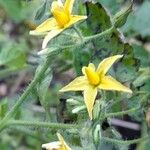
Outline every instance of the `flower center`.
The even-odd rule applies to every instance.
[[[100,82],[100,78],[98,74],[93,70],[89,67],[86,67],[85,70],[85,72],[87,76],[89,83],[93,85],[98,85]]]
[[[70,16],[69,12],[66,11],[63,6],[59,4],[59,3],[55,1],[55,2],[52,3],[52,7],[51,11],[57,22],[60,27],[63,28],[70,20]]]

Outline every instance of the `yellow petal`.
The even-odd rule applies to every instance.
[[[72,15],[70,20],[65,26],[65,28],[67,28],[71,26],[81,20],[83,20],[87,18],[87,16],[84,16]]]
[[[97,69],[97,73],[100,74],[101,74],[105,75],[110,68],[113,64],[113,63],[122,57],[124,56],[122,55],[114,55],[116,56],[109,57],[103,60],[99,65]]]
[[[63,5],[62,0],[57,0],[58,4],[63,7]]]
[[[66,24],[70,21],[70,16],[65,10],[63,6],[62,4],[61,6],[61,2],[55,1],[53,3],[52,1],[52,6],[51,11],[57,22],[60,27],[60,28],[64,28]]]
[[[112,77],[110,76],[104,76],[102,80],[101,81],[100,85],[98,86],[100,89],[107,90],[113,90],[125,92],[132,93],[132,91],[127,87],[126,87]]]
[[[30,34],[33,34],[31,35],[36,34],[44,32],[47,32],[51,30],[58,29],[58,27],[59,29],[58,24],[54,18],[50,18],[48,19],[38,26],[35,30],[31,31],[30,30]]]
[[[92,121],[92,113],[94,104],[97,94],[97,88],[93,86],[88,86],[84,91],[84,99],[88,112],[90,118]]]
[[[57,135],[62,147],[60,148],[63,150],[71,150],[71,149],[66,143],[64,140],[64,139],[58,132]]]
[[[61,89],[60,92],[75,91],[81,91],[86,90],[84,89],[88,86],[88,82],[87,79],[83,76],[79,76],[81,77],[78,77],[75,79],[70,83],[66,86]]]
[[[73,6],[75,0],[66,0],[65,2],[64,9],[66,10],[71,14]]]
[[[56,29],[58,30],[53,30],[48,33],[45,37],[42,44],[42,49],[45,49],[46,48],[48,43],[51,39],[55,37],[63,31],[63,29]]]
[[[87,66],[90,67],[94,72],[95,70],[95,65],[92,63],[91,63]],[[83,75],[86,75],[85,70],[85,68],[88,68],[86,67],[82,67],[82,71]]]
[[[45,144],[42,144],[42,148],[49,150],[56,149],[56,150],[60,149],[61,145],[62,144],[58,141],[54,142],[48,143]]]
[[[98,73],[97,73],[94,71],[92,71],[94,70],[89,67],[86,67],[85,70],[86,76],[90,84],[94,85],[98,85],[100,81],[100,77],[99,77]]]

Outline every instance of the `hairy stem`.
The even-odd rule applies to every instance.
[[[119,112],[109,113],[105,115],[102,119],[106,118],[113,117],[121,116],[127,114],[132,113],[140,109],[140,107],[137,107],[127,110]]]
[[[75,26],[73,26],[73,28],[78,35],[81,40],[82,43],[84,40],[84,38],[80,30]]]
[[[108,138],[106,137],[101,139],[105,142],[107,142],[115,144],[119,144],[128,145],[141,142],[146,140],[150,138],[149,136],[146,136],[144,137],[132,140],[120,140]]]
[[[7,124],[8,120],[9,120],[16,114],[17,110],[20,106],[26,99],[28,95],[29,95],[31,91],[37,83],[41,78],[49,66],[49,61],[51,57],[47,57],[47,60],[46,60],[44,65],[42,67],[40,72],[39,70],[39,73],[35,76],[33,80],[29,85],[22,95],[21,95],[19,99],[16,103],[6,115],[0,122],[0,132]]]
[[[90,36],[85,38],[85,42],[87,42],[91,40],[95,40],[95,39],[103,37],[110,34],[114,31],[114,27],[112,25],[112,27],[98,34]]]
[[[44,128],[42,127],[47,128],[58,129],[62,128],[60,129],[67,129],[72,128],[77,129],[80,127],[74,124],[70,124],[56,123],[42,122],[33,122],[27,121],[15,120],[11,120],[13,121],[9,121],[8,124],[10,126],[19,126],[34,127],[40,127]]]

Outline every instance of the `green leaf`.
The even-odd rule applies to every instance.
[[[38,96],[39,96],[41,104],[45,107],[44,108],[47,106],[48,102],[46,100],[47,95],[50,83],[52,79],[52,72],[50,68],[45,72],[45,74],[44,75],[38,83],[36,87]],[[37,69],[36,73],[38,73],[40,71],[41,67],[41,64]],[[36,74],[35,75],[36,77]]]
[[[150,20],[149,22],[150,18],[149,12],[150,8],[150,3],[149,1],[145,1],[138,9],[135,13],[135,17],[134,26],[135,31],[142,35],[143,37],[148,36],[150,35],[150,27],[149,29],[150,25]]]
[[[140,62],[140,67],[148,67],[149,65],[149,54],[146,50],[142,45],[138,45],[134,44],[132,45],[133,47],[135,59],[136,57]]]
[[[7,99],[3,99],[0,103],[0,118],[3,118],[7,112],[8,110],[8,100]]]
[[[138,66],[138,62],[134,55],[133,50],[133,48],[127,43],[125,43],[123,39],[124,39],[123,35],[116,29],[114,29],[113,33],[102,38],[96,38],[98,39],[92,41],[91,44],[91,48],[90,48],[94,54],[92,57],[92,60],[96,62],[97,64],[103,59],[112,55],[120,54],[124,54],[124,56],[121,63],[123,67],[120,67],[120,65],[117,65],[117,67],[115,67],[115,75],[122,81],[130,81],[134,79],[135,77]],[[89,19],[87,23],[88,25],[89,30],[90,30],[92,35],[102,31],[106,30],[111,27],[111,24],[110,17],[103,7],[98,3],[92,3],[88,2],[87,4],[88,8]]]
[[[0,4],[5,10],[8,14],[12,18],[17,22],[18,22],[24,18],[22,12],[21,14],[22,10],[21,2],[20,2],[17,0],[12,0],[14,1],[10,0],[7,0],[3,1],[5,0],[0,0]]]
[[[117,12],[120,8],[122,4],[122,1],[124,0],[95,0],[102,3],[100,4],[103,4],[107,9],[108,7],[109,12],[110,10],[112,14],[116,14]]]
[[[89,30],[93,33],[95,33],[93,34],[99,33],[111,27],[112,23],[111,22],[110,15],[109,17],[108,13],[103,6],[99,3],[86,2],[87,16],[88,16],[87,23],[89,27]]]
[[[35,20],[40,20],[43,16],[45,14],[47,3],[45,1],[44,3],[38,10],[35,17]]]
[[[117,29],[118,28],[124,25],[126,22],[129,15],[132,10],[132,3],[131,5],[123,9],[116,14],[113,18],[114,25]]]
[[[26,52],[26,47],[23,46],[25,45],[13,43],[9,43],[3,47],[0,52],[0,66],[7,66],[14,69],[20,68],[24,66],[26,62],[26,57],[25,50]]]

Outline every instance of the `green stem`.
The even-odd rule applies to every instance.
[[[106,114],[105,116],[101,118],[102,120],[106,118],[113,117],[121,116],[127,114],[132,113],[140,109],[140,107],[135,107],[137,108],[134,108],[124,111],[119,112],[111,113]]]
[[[25,121],[17,120],[13,120],[8,122],[8,126],[19,126],[34,127],[39,127],[37,128],[41,127],[48,128],[57,129],[61,129],[59,128],[64,129],[68,129],[72,128],[76,129],[74,128],[78,129],[80,127],[74,124],[70,124],[56,123],[42,122],[35,122]]]
[[[38,136],[37,132],[34,130],[33,132],[32,130],[23,128],[13,126],[8,128],[11,130],[12,132],[12,130],[18,133],[21,133],[27,136],[33,137],[34,138],[40,141],[45,142],[47,141],[45,137],[42,135],[43,136]]]
[[[149,136],[146,136],[144,137],[132,140],[120,140],[108,138],[106,137],[101,139],[105,142],[107,142],[115,144],[119,144],[128,145],[141,142],[146,140],[150,138]]]
[[[29,85],[22,95],[21,95],[19,99],[16,103],[6,115],[0,122],[0,131],[6,126],[9,119],[10,119],[16,114],[17,110],[20,106],[26,99],[28,95],[29,95],[31,91],[37,83],[41,78],[49,66],[49,61],[51,57],[47,57],[47,60],[46,60],[44,65],[42,66],[41,71],[37,74],[33,80]]]
[[[112,27],[98,34],[90,36],[85,38],[85,42],[87,42],[91,40],[95,40],[94,39],[103,37],[110,34],[114,31],[114,27],[112,25]]]
[[[84,41],[84,37],[82,35],[81,31],[75,26],[73,26],[73,28],[80,38],[82,43]]]
[[[50,112],[50,108],[51,107],[47,106],[44,107],[44,105],[43,105],[44,109],[45,109],[46,117],[46,121],[51,121],[52,119],[52,117]]]

